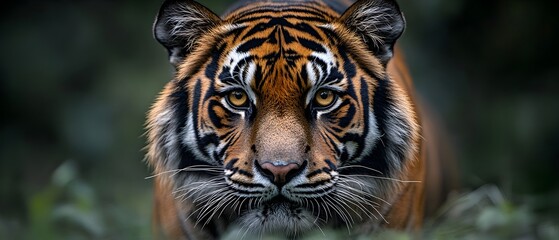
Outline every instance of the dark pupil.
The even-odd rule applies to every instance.
[[[329,93],[325,91],[324,91],[320,93],[320,97],[323,99],[327,99],[329,97]]]
[[[243,98],[243,94],[240,92],[234,92],[234,94],[233,94],[235,98],[239,100]]]

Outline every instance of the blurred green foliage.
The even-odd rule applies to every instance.
[[[166,51],[151,38],[151,25],[161,1],[118,1],[96,0],[74,1],[41,1],[24,0],[3,4],[0,17],[0,99],[2,110],[0,121],[0,239],[151,239],[151,181],[144,178],[151,173],[143,161],[145,140],[143,136],[145,114],[158,92],[172,76],[172,68],[167,62]],[[457,154],[465,190],[472,190],[491,182],[500,188],[483,187],[455,199],[425,229],[425,238],[444,239],[454,238],[473,239],[558,239],[559,194],[556,176],[559,169],[559,78],[558,58],[559,26],[555,13],[559,6],[556,1],[527,1],[435,0],[413,1],[400,0],[408,25],[401,42],[419,93],[424,101],[439,115],[441,128],[445,128]],[[326,230],[309,235],[310,239],[336,239],[339,233]],[[222,12],[231,1],[201,1],[217,12]],[[382,232],[377,239],[411,239],[406,233]]]
[[[44,189],[32,195],[28,203],[30,227],[26,233],[30,239],[49,238],[61,238],[66,237],[75,238],[82,235],[100,238],[105,232],[105,227],[101,221],[99,208],[97,205],[97,197],[94,190],[89,185],[78,178],[76,166],[72,161],[64,163],[54,171],[50,184]]]

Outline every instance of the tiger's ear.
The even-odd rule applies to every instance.
[[[372,52],[381,62],[385,66],[391,58],[393,54],[393,48],[396,41],[401,35],[405,28],[405,20],[395,0],[359,0],[348,8],[341,17],[340,20],[346,27],[355,32],[360,36]]]
[[[169,56],[169,60],[176,68],[180,64],[187,54],[191,52],[196,46],[201,37],[214,27],[221,23],[220,17],[202,5],[192,0],[166,0],[161,7],[154,23],[153,28],[153,33],[156,40],[168,49]]]

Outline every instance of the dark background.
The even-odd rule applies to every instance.
[[[150,172],[143,160],[145,140],[143,135],[145,115],[157,94],[172,76],[172,67],[168,64],[166,51],[151,38],[151,25],[161,1],[22,1],[3,3],[0,16],[0,239],[19,239],[151,239],[150,221],[152,200]],[[528,222],[538,238],[538,224],[551,222],[551,231],[558,232],[559,172],[559,26],[558,1],[500,0],[491,1],[473,0],[400,0],[408,24],[401,42],[417,88],[422,98],[440,118],[440,126],[446,130],[457,156],[464,191],[470,191],[487,184],[497,185],[512,209],[526,209],[532,220]],[[201,1],[218,13],[223,12],[228,1]]]

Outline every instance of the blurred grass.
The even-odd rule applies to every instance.
[[[146,112],[157,94],[172,76],[172,68],[167,62],[166,51],[151,38],[151,23],[161,2],[123,0],[43,1],[23,0],[3,4],[0,17],[0,105],[3,111],[0,120],[0,239],[151,239],[151,181],[143,179],[151,173],[143,161],[143,126]],[[559,51],[559,23],[556,19],[557,2],[552,0],[534,1],[427,0],[423,1],[399,1],[409,24],[401,41],[419,94],[441,117],[441,127],[447,130],[450,142],[455,145],[465,192],[449,204],[445,211],[428,225],[423,233],[426,239],[558,239],[559,183],[556,176],[559,169],[559,110],[559,61],[556,55]],[[206,1],[200,2],[221,13],[231,1]],[[382,239],[412,239],[404,233],[384,232],[375,237]],[[326,230],[327,237],[339,237],[345,233]],[[326,237],[317,231],[310,238],[321,239]],[[481,187],[490,184],[498,187]]]
[[[0,239],[151,239],[151,230],[149,222],[151,210],[145,206],[151,196],[147,195],[141,196],[140,206],[129,206],[136,204],[130,200],[127,205],[113,205],[102,202],[97,189],[93,188],[92,184],[86,181],[81,177],[74,161],[68,161],[59,166],[53,173],[50,180],[43,189],[32,194],[25,203],[27,211],[27,222],[26,226],[0,221]],[[142,207],[146,208],[142,211],[134,212]]]

